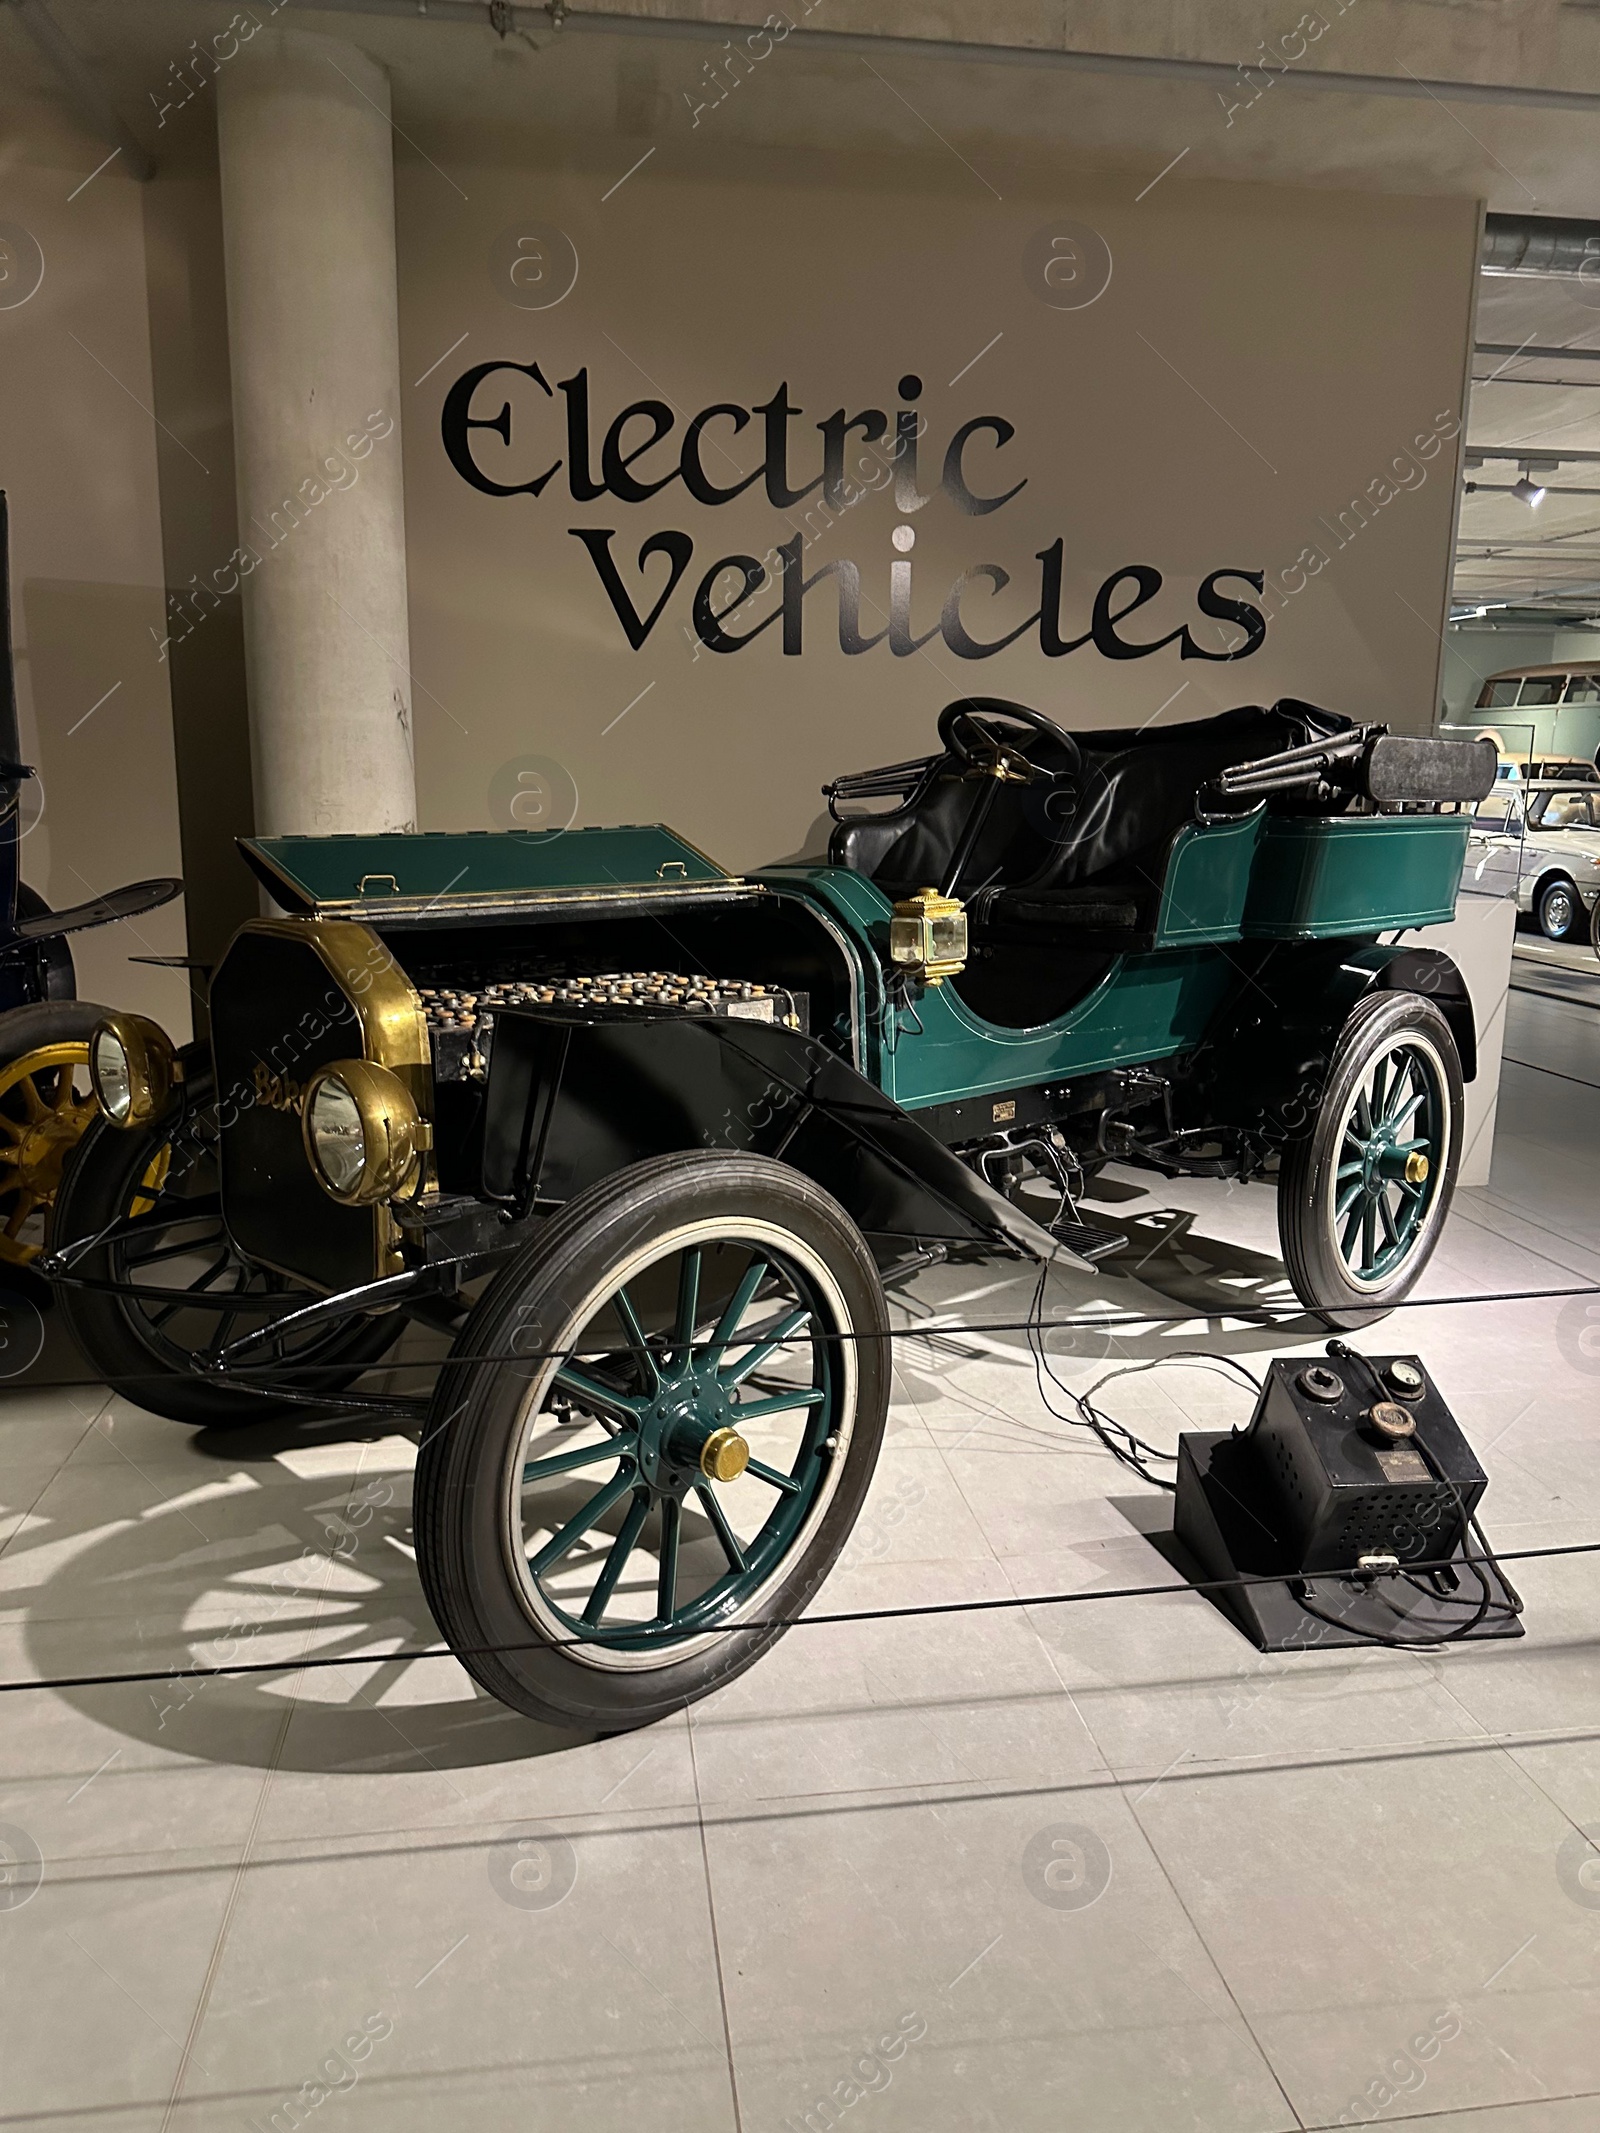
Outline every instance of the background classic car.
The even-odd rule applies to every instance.
[[[1478,804],[1468,842],[1467,880],[1488,893],[1514,895],[1519,912],[1532,918],[1546,938],[1555,941],[1586,937],[1588,922],[1600,893],[1600,784],[1568,781],[1501,782]]]

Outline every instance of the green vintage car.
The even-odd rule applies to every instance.
[[[153,1410],[215,1427],[286,1407],[408,1410],[420,1432],[413,1529],[422,1583],[443,1633],[484,1687],[517,1709],[569,1725],[630,1726],[682,1705],[749,1665],[814,1593],[858,1516],[884,1428],[890,1369],[885,1282],[951,1252],[1094,1264],[1121,1240],[1084,1217],[1084,1183],[1108,1162],[1277,1183],[1284,1258],[1297,1295],[1331,1326],[1363,1325],[1410,1290],[1450,1207],[1476,1036],[1466,985],[1449,957],[1383,938],[1451,918],[1473,803],[1494,780],[1493,745],[1407,739],[1289,700],[1167,730],[1070,733],[1029,707],[972,697],[940,714],[936,752],[827,787],[836,825],[826,857],[733,876],[666,827],[256,840],[245,854],[286,914],[242,927],[212,979],[209,1042],[175,1050],[152,1024],[114,1015],[91,1047],[103,1118],[84,1139],[57,1206],[50,1263],[71,1330],[105,1380]],[[405,1325],[433,1328],[449,1345],[430,1397],[353,1389]]]

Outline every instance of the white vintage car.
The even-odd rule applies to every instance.
[[[1600,784],[1563,781],[1514,782],[1502,780],[1477,807],[1468,846],[1463,885],[1516,897],[1519,912],[1531,915],[1546,938],[1555,941],[1585,938],[1600,889]]]

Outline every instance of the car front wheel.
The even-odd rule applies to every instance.
[[[1573,883],[1559,876],[1542,885],[1537,896],[1535,909],[1537,921],[1544,936],[1551,941],[1565,941],[1579,929],[1583,914],[1582,902]]]
[[[1432,1003],[1412,993],[1392,991],[1359,1002],[1338,1038],[1318,1112],[1307,1135],[1285,1147],[1279,1173],[1279,1228],[1286,1267],[1297,1296],[1331,1326],[1349,1329],[1370,1324],[1410,1292],[1435,1248],[1454,1191],[1462,1138],[1463,1084],[1459,1055],[1447,1020]]]
[[[204,1048],[193,1045],[183,1055],[188,1074],[184,1109],[173,1119],[122,1129],[99,1117],[76,1147],[54,1210],[49,1243],[58,1249],[83,1239],[101,1240],[72,1262],[71,1275],[105,1286],[78,1286],[64,1279],[57,1290],[62,1317],[84,1357],[113,1390],[150,1411],[193,1426],[238,1427],[276,1416],[322,1412],[318,1394],[338,1394],[389,1348],[400,1327],[396,1317],[356,1317],[305,1329],[260,1352],[256,1392],[217,1382],[203,1373],[224,1345],[309,1298],[275,1273],[244,1261],[232,1246],[222,1215],[217,1172],[215,1090]]]
[[[753,1663],[811,1599],[850,1534],[872,1475],[884,1427],[890,1374],[884,1295],[870,1250],[841,1207],[795,1169],[758,1156],[690,1151],[630,1167],[578,1197],[500,1273],[463,1328],[437,1390],[415,1478],[415,1545],[423,1587],[443,1634],[477,1682],[510,1708],[558,1725],[611,1732],[646,1723],[703,1696]]]

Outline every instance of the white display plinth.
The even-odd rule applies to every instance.
[[[1461,970],[1469,992],[1477,1035],[1477,1074],[1465,1091],[1465,1129],[1458,1183],[1464,1186],[1487,1185],[1491,1165],[1516,912],[1512,899],[1462,893],[1455,917],[1449,924],[1410,930],[1398,936],[1404,944],[1437,949],[1451,956]]]

